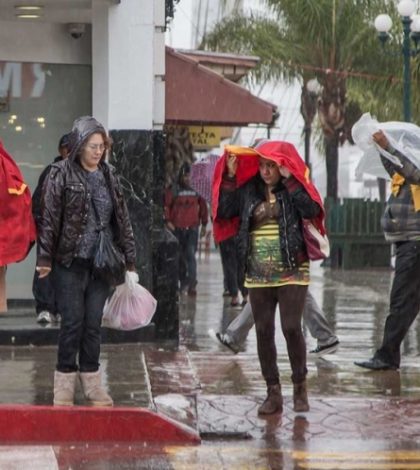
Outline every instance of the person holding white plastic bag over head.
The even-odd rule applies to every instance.
[[[391,147],[404,155],[406,159],[412,163],[416,168],[420,169],[420,127],[412,123],[393,121],[380,123],[368,113],[364,113],[361,117],[354,125],[352,129],[352,137],[356,145],[363,151],[363,155],[356,169],[356,176],[364,174],[367,174],[381,178],[390,179],[392,176],[383,163],[382,157],[394,164],[397,168],[403,166],[398,158],[386,149],[379,147],[371,137],[381,129],[385,134],[388,142]]]
[[[404,123],[399,123],[400,130],[399,137],[393,139],[391,133],[385,128],[374,131],[371,137],[371,146],[375,145],[380,155],[382,163],[391,178],[391,191],[382,220],[382,224],[386,240],[395,245],[396,249],[395,273],[390,294],[390,312],[386,319],[381,347],[377,349],[372,358],[364,361],[355,361],[356,365],[371,370],[395,370],[399,368],[401,358],[400,347],[411,325],[417,316],[420,308],[420,127]]]
[[[138,274],[134,272],[127,271],[125,277],[125,283],[117,286],[114,293],[107,301],[104,308],[104,315],[102,321],[103,326],[114,329],[127,331],[137,329],[148,325],[150,322],[156,310],[157,304],[156,300],[149,291],[138,283],[139,279]]]
[[[54,405],[73,405],[76,383],[79,376],[88,403],[94,406],[113,406],[113,401],[103,386],[99,366],[101,335],[101,323],[104,305],[112,286],[123,282],[125,270],[135,271],[136,252],[132,226],[119,182],[114,170],[105,160],[106,153],[110,148],[111,142],[103,126],[94,117],[84,116],[74,122],[69,144],[70,152],[68,159],[53,164],[43,186],[41,198],[41,212],[38,227],[38,238],[37,269],[40,278],[47,276],[54,268],[54,281],[58,310],[62,317],[58,346],[58,357],[54,379]]]

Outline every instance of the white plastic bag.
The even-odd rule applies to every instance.
[[[149,324],[156,310],[157,302],[150,292],[138,283],[138,277],[137,273],[126,271],[124,284],[118,285],[112,295],[105,303],[102,321],[102,326],[114,329],[127,331],[137,329],[145,326]]]
[[[420,128],[412,123],[400,122],[388,122],[380,123],[375,119],[371,117],[370,113],[365,113],[354,125],[352,129],[352,136],[355,143],[364,153],[356,169],[356,175],[360,175],[364,173],[379,177],[390,179],[389,175],[383,167],[380,157],[380,154],[387,158],[397,166],[402,166],[399,159],[378,146],[372,139],[372,134],[381,129],[384,133],[392,146],[406,156],[416,167],[420,169]]]

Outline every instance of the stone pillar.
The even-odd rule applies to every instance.
[[[113,140],[113,154],[110,161],[115,167],[120,177],[129,211],[136,242],[137,258],[136,266],[140,277],[140,282],[149,290],[153,288],[152,277],[152,211],[153,177],[153,131],[137,130],[111,130],[110,135]]]
[[[178,269],[178,241],[170,231],[164,226],[163,215],[165,180],[165,139],[161,132],[155,132],[153,137],[154,153],[153,172],[154,176],[153,191],[153,231],[152,235],[153,245],[153,292],[158,301],[158,307],[155,315],[156,331],[157,337],[163,339],[174,339],[178,341],[179,337],[178,285],[179,274]]]
[[[107,127],[114,142],[111,160],[121,178],[136,239],[137,253],[137,266],[141,283],[150,290],[158,300],[158,307],[154,319],[158,338],[178,340],[177,274],[176,270],[176,242],[171,234],[167,233],[163,223],[164,161],[164,91],[165,57],[164,32],[165,28],[165,0],[128,0],[105,8],[102,0],[93,0],[92,39],[93,115]]]

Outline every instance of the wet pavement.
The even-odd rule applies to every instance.
[[[251,330],[243,351],[236,356],[212,341],[207,333],[208,329],[223,330],[241,310],[229,306],[228,299],[222,297],[222,272],[217,253],[199,261],[199,281],[197,298],[182,296],[180,300],[180,347],[147,343],[103,346],[101,360],[106,383],[116,405],[148,408],[176,419],[199,432],[203,442],[198,446],[167,445],[157,448],[144,443],[122,444],[4,447],[0,451],[0,468],[26,468],[25,459],[31,458],[31,468],[141,469],[243,469],[247,468],[294,469],[420,469],[420,325],[415,321],[402,348],[402,368],[398,371],[369,372],[354,366],[353,361],[368,358],[379,344],[388,307],[388,296],[392,274],[392,270],[343,271],[313,266],[311,290],[340,340],[340,349],[334,354],[315,359],[308,355],[308,384],[311,409],[308,413],[297,414],[292,411],[290,370],[277,318],[278,360],[285,403],[284,414],[261,419],[257,415],[257,408],[264,398],[265,386],[261,377],[256,349],[255,330]],[[44,405],[52,403],[52,384],[56,347],[43,347],[0,347],[0,404],[12,403]],[[306,332],[308,350],[316,346],[316,341]],[[85,404],[79,390],[76,404]]]

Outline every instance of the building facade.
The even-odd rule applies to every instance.
[[[177,337],[176,287],[172,270],[175,266],[173,239],[163,228],[162,206],[164,178],[164,143],[163,126],[165,118],[165,32],[167,12],[172,10],[172,0],[53,0],[19,2],[4,0],[0,6],[0,138],[22,170],[29,186],[34,190],[40,171],[55,158],[59,137],[70,130],[74,118],[83,115],[92,114],[107,128],[114,142],[112,161],[121,175],[135,234],[138,252],[137,266],[142,283],[154,292],[159,301],[159,308],[156,316],[158,333],[163,337]],[[10,266],[7,273],[7,295],[9,299],[28,299],[32,297],[31,286],[35,260],[34,249],[25,262]]]

